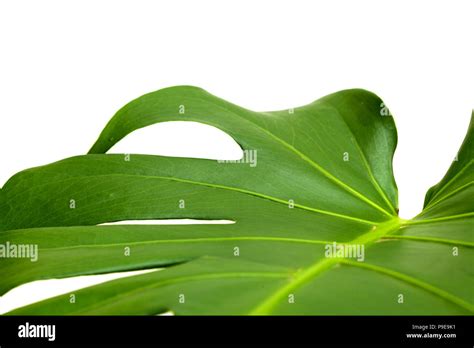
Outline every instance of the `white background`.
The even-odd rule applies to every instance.
[[[368,89],[382,97],[394,116],[398,128],[399,142],[394,161],[395,175],[399,189],[400,215],[404,218],[414,217],[421,209],[426,190],[442,178],[463,140],[474,104],[474,30],[472,1],[340,1],[336,0],[320,1],[244,1],[178,1],[84,1],[0,1],[0,187],[17,171],[86,152],[115,111],[129,101],[145,93],[172,85],[189,84],[199,86],[224,99],[253,110],[274,110],[304,105],[327,94],[343,89],[357,87]],[[114,152],[139,153],[216,158],[237,158],[240,151],[230,137],[210,127],[186,123],[157,125],[134,133],[114,148]],[[24,285],[0,299],[0,313],[49,295],[63,293],[84,285],[104,281],[104,275]]]

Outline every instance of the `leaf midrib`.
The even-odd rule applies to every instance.
[[[324,258],[317,260],[314,264],[295,275],[292,280],[280,288],[255,307],[249,314],[254,315],[269,315],[285,296],[312,280],[322,273],[341,263],[348,263],[346,259],[340,258]],[[393,232],[410,223],[397,217],[385,223],[379,225],[380,231],[370,231],[356,238],[347,244],[361,244],[367,247]],[[444,299],[452,302],[463,308],[474,312],[474,306],[461,299],[456,296],[434,286],[416,279],[400,272],[385,269],[385,274],[398,274],[398,279],[407,282],[408,279],[415,280],[407,283],[414,285],[431,292]],[[372,271],[377,267],[383,269],[379,266],[373,266]]]

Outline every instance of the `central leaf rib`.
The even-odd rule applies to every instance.
[[[318,261],[309,267],[298,273],[293,277],[289,283],[279,289],[271,295],[263,302],[250,312],[251,315],[268,315],[279,302],[295,290],[313,279],[322,273],[330,269],[337,264],[341,263],[345,259],[337,258],[325,258]],[[360,244],[366,247],[369,246],[384,236],[400,228],[406,221],[397,217],[387,222],[376,225],[371,229],[348,243],[349,244]]]

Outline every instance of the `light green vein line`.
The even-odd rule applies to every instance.
[[[271,196],[248,190],[239,188],[222,185],[196,181],[178,178],[159,176],[153,176],[134,174],[129,174],[118,173],[114,174],[107,174],[93,175],[93,177],[106,176],[115,177],[113,176],[129,177],[134,178],[139,177],[162,180],[166,180],[202,186],[226,190],[233,191],[262,198],[283,204],[288,206],[289,202],[285,200]],[[318,213],[332,216],[371,225],[377,224],[377,222],[361,219],[354,217],[319,209],[314,208],[295,203],[294,202],[294,207]],[[74,180],[78,178],[76,177],[68,179]],[[62,181],[68,180],[66,179]]]
[[[438,222],[447,221],[457,219],[474,216],[474,212],[469,212],[471,213],[466,213],[462,214],[449,216],[436,218],[428,219],[412,220],[408,220],[404,223],[407,225],[411,225],[426,224]]]
[[[178,239],[160,240],[156,240],[137,242],[127,242],[107,244],[81,245],[77,245],[69,247],[61,247],[41,248],[40,251],[53,250],[65,250],[81,248],[85,247],[90,248],[98,248],[117,247],[125,245],[130,246],[137,246],[155,244],[191,243],[221,242],[232,241],[259,241],[282,242],[286,242],[310,244],[331,244],[331,241],[325,241],[305,239],[278,237],[266,237],[251,236],[247,237],[219,237]]]
[[[474,243],[472,242],[463,241],[446,239],[442,238],[428,237],[415,236],[407,235],[387,235],[386,237],[382,237],[382,239],[402,239],[420,241],[433,242],[452,245],[460,245],[470,247],[474,247]]]
[[[458,192],[471,185],[474,184],[474,181],[471,181],[466,184],[461,186],[447,194],[435,201],[431,201],[423,210],[425,213],[428,209],[429,210],[439,203],[452,196]]]
[[[474,312],[474,305],[448,292],[430,284],[407,275],[393,270],[371,264],[370,264],[343,259],[339,262],[345,264],[378,272],[387,275],[405,282],[429,292],[460,307],[469,311]]]
[[[246,194],[252,195],[287,205],[290,203],[287,201],[282,199],[248,190],[238,188],[215,184],[202,183],[184,179],[178,179],[167,177],[159,177],[161,178],[175,181],[179,181],[187,183],[200,185],[218,188],[223,189],[232,190]],[[372,225],[377,223],[376,222],[370,221],[349,216],[341,214],[318,209],[306,206],[300,204],[294,203],[294,206],[302,209],[333,216]]]
[[[448,182],[443,185],[443,187],[431,197],[431,200],[433,200],[437,197],[453,183],[463,172],[467,170],[467,169],[474,161],[472,158],[468,163],[451,178]]]
[[[388,216],[393,217],[394,215],[388,212],[384,209],[369,199],[365,196],[343,182],[334,176],[304,154],[292,146],[281,139],[275,136],[270,132],[262,128],[261,128],[264,132],[273,137],[277,140],[300,156],[304,160],[319,171],[325,176],[332,181],[356,197]]]

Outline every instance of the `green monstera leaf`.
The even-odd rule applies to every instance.
[[[392,159],[398,138],[393,119],[378,96],[363,90],[347,90],[330,95],[304,107],[274,112],[253,112],[227,102],[194,87],[173,87],[145,95],[126,105],[112,118],[89,153],[18,173],[9,180],[0,192],[0,243],[33,244],[39,247],[38,259],[0,258],[0,290],[2,294],[18,285],[35,280],[143,269],[157,269],[144,274],[127,277],[76,291],[76,302],[72,305],[67,294],[15,310],[10,314],[71,314],[75,315],[146,314],[152,315],[170,311],[180,315],[208,314],[347,315],[472,315],[474,311],[474,208],[473,167],[474,126],[472,121],[465,141],[445,178],[428,192],[424,209],[413,221],[398,218],[397,190],[392,171]],[[214,160],[140,155],[119,155],[105,154],[114,144],[133,131],[156,123],[176,120],[201,122],[218,128],[230,135],[242,147],[244,155],[240,163],[223,163]],[[230,221],[226,224],[158,225],[99,225],[115,221],[180,218]]]

